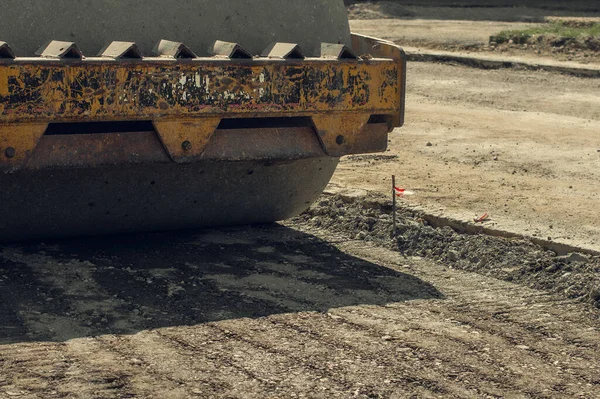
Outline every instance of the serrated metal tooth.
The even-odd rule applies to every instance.
[[[305,57],[299,45],[292,43],[284,43],[276,42],[271,44],[262,52],[261,56],[270,58],[289,59],[304,59]]]
[[[237,43],[216,40],[214,44],[210,47],[209,52],[212,55],[219,57],[225,57],[233,59],[251,59],[253,58],[252,54]]]
[[[0,58],[5,59],[14,59],[15,57],[14,51],[11,48],[6,42],[2,41],[0,41]]]
[[[182,43],[173,41],[166,40],[162,40],[156,44],[152,51],[154,55],[161,57],[181,59],[184,58],[190,59],[198,57],[192,50]]]
[[[35,53],[38,56],[46,58],[74,59],[82,59],[83,55],[81,51],[74,42],[56,41],[54,40],[39,48]]]
[[[358,56],[350,48],[343,44],[327,43],[321,43],[321,57],[324,58],[347,59],[358,59]]]
[[[141,59],[144,57],[135,42],[131,42],[113,41],[108,45],[101,50],[98,55],[100,57],[118,59]]]

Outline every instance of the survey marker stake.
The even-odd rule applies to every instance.
[[[392,175],[392,189],[393,209],[393,222],[392,237],[396,237],[396,212],[397,208],[396,203],[396,196],[397,196],[395,180],[395,175]]]

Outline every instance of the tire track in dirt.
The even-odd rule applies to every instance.
[[[444,301],[428,302],[428,314],[434,309],[442,314],[453,315],[453,319],[473,328],[478,334],[487,333],[485,342],[496,340],[504,343],[503,357],[508,355],[511,364],[518,363],[543,365],[553,353],[561,352],[560,367],[553,358],[545,376],[552,377],[554,373],[562,374],[577,387],[576,380],[583,380],[587,387],[583,389],[591,395],[598,386],[597,366],[600,362],[599,356],[600,334],[596,323],[575,303],[559,299],[555,296],[505,282],[467,273],[468,279],[460,279],[448,276],[448,269],[430,264],[425,271],[410,270],[438,287],[447,297]],[[358,255],[367,251],[370,258],[397,269],[399,265],[406,264],[407,260],[397,253],[351,241],[341,244],[340,248],[349,250]],[[396,311],[405,308],[404,304],[393,305],[394,311],[390,311],[388,306],[373,308],[363,307],[356,312],[363,312],[368,325],[381,314],[391,315],[389,322],[379,323],[386,328],[407,320]],[[550,329],[557,335],[563,334],[564,341],[545,340],[542,332]],[[444,354],[449,349],[439,342],[449,337],[444,336],[424,342],[438,345],[437,351]],[[488,316],[499,311],[511,316],[507,321],[499,322]],[[519,388],[535,386],[540,378],[537,374]],[[541,390],[530,392],[536,397],[545,393]],[[420,330],[425,321],[417,317]],[[563,368],[570,371],[573,376],[566,374]],[[574,390],[573,394],[579,394],[581,390]],[[571,312],[571,308],[578,309],[576,313]],[[596,318],[594,312],[588,312]]]
[[[269,344],[266,338],[257,339],[253,332],[258,323],[261,332],[271,337],[270,331],[263,329],[264,319],[247,319],[242,325],[242,331],[233,323],[222,322],[206,325],[212,334],[223,338],[219,340],[222,345],[216,347],[218,361],[229,365],[260,382],[262,387],[276,392],[280,390],[291,392],[303,392],[309,396],[316,395],[344,396],[346,381],[342,378],[332,378],[302,357],[300,353],[294,353]],[[315,389],[315,381],[321,381],[326,378],[328,382],[327,390]],[[184,337],[185,343],[199,348],[197,340]],[[230,347],[236,347],[235,351],[230,350]],[[243,355],[239,355],[241,347]],[[238,355],[231,355],[232,351]],[[263,359],[257,363],[256,359]],[[260,391],[255,393],[260,396]]]
[[[482,328],[476,323],[471,322],[453,326],[438,325],[434,327],[411,326],[403,334],[395,335],[393,339],[401,341],[413,349],[427,353],[432,357],[445,362],[452,362],[455,353],[463,353],[462,361],[474,369],[481,379],[489,380],[498,385],[506,385],[507,381],[515,381],[512,388],[515,394],[528,390],[533,397],[545,397],[544,389],[549,386],[554,386],[560,381],[566,380],[572,384],[582,380],[592,386],[593,382],[583,373],[572,376],[560,377],[561,370],[546,359],[544,349],[528,347],[535,344],[535,340],[531,341],[528,337],[524,337],[517,343],[503,336],[502,332],[495,334],[491,328]],[[367,325],[377,329],[380,334],[393,334],[388,328],[399,321],[394,316],[399,309],[389,310],[389,318],[381,308],[376,315],[361,314],[361,318]],[[540,371],[540,376],[532,375],[527,371],[534,368]],[[427,326],[431,321],[424,318],[419,322]],[[474,315],[464,315],[465,320]],[[518,329],[513,335],[520,336]],[[501,330],[505,326],[497,326]],[[557,350],[556,346],[550,349]]]
[[[71,393],[77,392],[82,397],[94,397],[100,393],[100,397],[170,397],[160,395],[176,391],[178,385],[145,372],[140,362],[135,359],[124,356],[114,349],[119,346],[122,339],[126,339],[119,336],[104,336],[95,338],[76,339],[68,342],[67,352],[73,357],[78,359],[78,367],[73,377],[65,386],[65,391]]]
[[[70,338],[93,335],[97,324],[110,324],[110,320],[119,319],[119,326],[112,326],[117,330],[131,331],[144,320],[134,314],[130,314],[127,320],[117,317],[128,304],[127,301],[113,296],[95,281],[96,265],[89,261],[71,258],[63,259],[44,254],[29,254],[22,252],[20,247],[2,251],[2,258],[16,263],[14,268],[27,271],[30,286],[38,288],[36,294],[31,298],[23,298],[20,307],[19,318],[26,329],[30,338],[54,340],[65,340]]]
[[[395,380],[404,382],[419,387],[427,387],[430,394],[441,394],[459,397],[471,397],[475,394],[488,395],[499,398],[502,394],[494,385],[494,377],[488,373],[479,371],[477,383],[461,382],[456,377],[467,372],[476,372],[471,360],[470,364],[457,363],[455,359],[444,359],[444,355],[429,351],[425,347],[417,345],[415,340],[397,339],[367,323],[362,323],[363,318],[355,316],[351,318],[338,315],[337,310],[333,316],[335,321],[330,323],[320,322],[318,328],[312,323],[313,319],[306,319],[305,323],[285,324],[289,327],[304,333],[310,332],[311,338],[316,341],[327,342],[333,341],[332,345],[343,339],[362,343],[351,348],[350,353],[363,353],[364,358],[374,359],[375,363],[368,368],[371,380],[379,374],[372,370],[381,369],[380,381],[382,385],[391,377]],[[434,365],[432,369],[428,370],[420,367],[419,363],[424,361]],[[413,367],[407,367],[407,363],[417,361]],[[355,313],[353,309],[345,309],[350,315]],[[504,392],[510,392],[503,381]],[[398,356],[402,357],[405,362],[397,362]],[[452,385],[448,384],[448,380],[454,380]],[[410,313],[406,306],[403,311]],[[449,347],[445,347],[444,352],[449,351]],[[396,390],[400,389],[400,385],[396,385]],[[432,336],[424,336],[430,340]]]
[[[344,340],[338,339],[337,335],[324,336],[315,331],[302,328],[301,321],[307,319],[315,320],[319,328],[323,327],[322,323],[327,317],[319,313],[302,313],[295,315],[281,315],[253,321],[251,325],[238,326],[232,325],[227,325],[227,329],[235,328],[236,336],[243,336],[246,341],[269,352],[281,353],[288,357],[296,358],[296,362],[306,368],[321,375],[318,380],[336,382],[344,388],[345,395],[350,395],[357,392],[368,395],[378,391],[384,396],[391,394],[394,386],[389,378],[388,371],[379,370],[384,364],[375,359],[380,355],[370,350],[372,343],[362,340],[363,345],[369,348],[358,349],[355,345],[350,344],[348,340],[361,339],[362,333],[352,337],[348,335],[352,331],[343,330]],[[428,380],[427,385],[439,393],[445,392],[437,381]],[[369,372],[369,379],[364,375]],[[393,364],[388,360],[387,365]],[[403,381],[408,381],[402,376]]]
[[[146,364],[150,364],[150,370],[160,376],[179,381],[183,385],[192,385],[199,396],[206,391],[218,387],[223,396],[231,395],[246,397],[255,395],[260,398],[262,392],[279,389],[290,392],[303,391],[311,387],[302,386],[304,381],[319,381],[324,376],[315,374],[311,368],[304,368],[300,359],[271,350],[268,346],[259,345],[217,324],[209,323],[198,329],[190,329],[191,334],[184,334],[179,330],[164,329],[159,332],[142,333],[123,342],[120,348],[110,348],[131,357],[136,357]],[[303,376],[296,384],[285,381],[290,376]],[[329,387],[329,392],[335,394],[337,389]]]
[[[361,363],[361,359],[377,359],[377,363],[366,368],[370,374],[369,379],[373,380],[373,370],[385,366],[388,374],[390,368],[394,368],[395,358],[386,358],[387,354],[380,353],[381,347],[380,336],[373,337],[361,329],[357,331],[346,328],[341,329],[343,340],[334,333],[343,326],[334,321],[334,327],[323,326],[330,320],[322,314],[300,314],[295,317],[279,316],[272,316],[264,321],[269,321],[274,325],[266,329],[272,334],[277,328],[278,336],[271,336],[268,342],[271,344],[281,342],[283,346],[280,350],[302,353],[308,353],[302,358],[330,359],[339,355],[340,351],[348,354],[355,355],[352,359],[342,359],[342,361],[356,366]],[[258,345],[263,345],[261,336],[254,334],[255,330],[264,331],[264,327],[256,327],[250,330],[245,329],[237,334],[239,335],[243,333],[245,337],[253,337],[255,342],[262,342]],[[356,374],[366,370],[360,367],[356,367],[352,370],[340,371],[340,374],[352,376],[353,381],[363,381],[365,378],[357,378]],[[429,379],[428,386],[438,385],[437,391],[442,391],[441,384]],[[300,321],[314,320],[316,325],[306,326]],[[410,380],[414,382],[425,377],[416,375]],[[382,376],[380,385],[384,386],[386,377]],[[318,331],[327,329],[327,334],[323,335]],[[402,375],[401,380],[407,380]],[[396,374],[395,379],[401,378]],[[301,342],[298,347],[296,342]],[[355,346],[351,342],[357,343]]]
[[[113,362],[122,366],[118,359],[97,355],[102,352],[99,348],[95,339],[85,339],[85,344],[81,344],[80,340],[63,343],[23,344],[9,347],[0,347],[1,367],[3,374],[14,377],[4,381],[0,380],[0,398],[3,392],[10,397],[38,398],[70,397],[77,392],[77,397],[86,398],[90,397],[103,398],[132,397],[132,393],[129,381],[131,374],[124,370],[113,372],[108,371],[103,365]]]
[[[67,373],[74,363],[74,360],[63,354],[65,344],[41,343],[30,343],[11,346],[0,346],[0,393],[1,398],[3,392],[10,396],[19,396],[24,395],[33,390],[42,396],[48,397],[57,394],[59,385],[67,378]]]

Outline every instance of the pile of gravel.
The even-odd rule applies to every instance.
[[[577,253],[560,256],[533,243],[526,239],[506,238],[461,233],[448,226],[438,228],[430,226],[418,212],[404,207],[397,209],[397,234],[392,238],[392,202],[373,193],[362,196],[340,194],[330,195],[325,194],[309,210],[294,219],[295,223],[342,233],[350,238],[368,241],[399,251],[406,256],[420,256],[443,263],[451,268],[470,271],[556,293],[590,303],[600,309],[600,258]]]

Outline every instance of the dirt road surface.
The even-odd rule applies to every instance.
[[[350,19],[376,19],[380,18],[391,19],[397,18],[430,20],[485,21],[528,22],[540,22],[549,17],[593,17],[600,16],[600,8],[597,3],[583,0],[578,2],[572,0],[568,2],[558,0],[551,3],[550,1],[522,2],[498,1],[494,2],[470,1],[419,1],[389,0],[387,1],[359,1],[355,2],[347,1],[349,11]]]
[[[300,226],[293,228],[277,226],[78,240],[3,247],[0,259],[0,315],[4,322],[0,331],[0,398],[146,398],[219,397],[404,398],[478,397],[595,398],[600,392],[600,335],[597,310],[548,294],[475,274],[459,271],[319,230]]]
[[[426,46],[440,47],[446,49],[453,46],[464,48],[487,45],[490,36],[504,30],[521,30],[542,25],[535,23],[493,21],[445,20],[403,19],[366,19],[364,20],[352,20],[350,23],[352,31],[359,32],[364,34],[413,46],[421,45]]]
[[[410,18],[395,19],[391,18],[363,19],[350,20],[350,24],[352,31],[393,41],[407,48],[424,50],[431,49],[453,51],[482,56],[499,56],[508,57],[515,56],[532,62],[549,61],[570,61],[597,66],[600,62],[600,52],[585,47],[553,46],[547,43],[536,42],[525,44],[499,44],[490,42],[490,37],[508,30],[524,30],[544,26],[540,22],[504,21],[497,8],[487,9],[491,13],[486,20],[470,19],[463,13],[463,19],[456,20],[448,17],[444,17],[442,11],[436,19]],[[563,15],[559,17],[543,17],[549,20],[573,20],[599,23],[600,19],[600,13],[587,13],[585,18],[567,17]],[[475,7],[473,10],[482,10]]]

